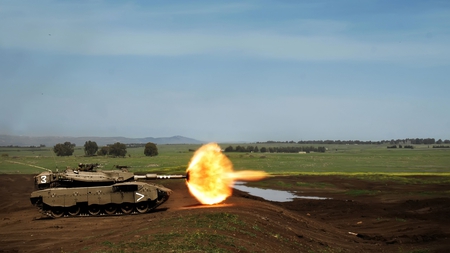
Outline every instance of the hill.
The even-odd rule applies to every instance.
[[[108,144],[112,144],[118,142],[126,144],[135,143],[143,143],[152,142],[158,144],[200,144],[204,142],[186,137],[181,136],[163,137],[154,138],[154,137],[137,138],[117,137],[80,137],[58,136],[46,136],[38,137],[24,136],[4,135],[0,135],[0,146],[38,146],[42,145],[49,146],[53,146],[59,143],[69,142],[74,143],[78,146],[83,146],[86,141],[95,141],[99,146],[103,146]]]

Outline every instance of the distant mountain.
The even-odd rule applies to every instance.
[[[83,146],[86,141],[95,141],[99,146],[103,146],[109,144],[113,144],[117,142],[126,144],[137,143],[145,143],[152,142],[158,144],[200,144],[204,142],[194,139],[181,136],[163,137],[154,138],[152,137],[138,138],[116,137],[78,137],[56,136],[35,137],[25,136],[0,135],[0,146],[37,146],[44,145],[48,147],[54,146],[58,143],[70,142],[76,144],[76,146]]]

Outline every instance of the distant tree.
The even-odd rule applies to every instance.
[[[259,152],[259,148],[256,146],[255,146],[253,151],[255,152]]]
[[[69,142],[62,143],[64,144],[59,143],[54,146],[53,150],[57,156],[70,156],[73,154],[74,150],[75,144],[73,144]]]
[[[98,150],[98,146],[96,142],[95,141],[93,142],[89,140],[85,142],[84,147],[85,155],[90,156],[91,156],[95,155]]]
[[[436,144],[442,144],[443,141],[440,139],[439,138],[437,142],[436,140]]]
[[[109,154],[109,147],[107,146],[103,146],[105,147],[101,147],[101,149],[97,151],[97,155],[99,155],[104,156]]]
[[[239,144],[235,149],[236,152],[245,152],[245,148],[240,146]]]
[[[127,154],[126,145],[119,142],[117,142],[112,145],[109,146],[109,154],[114,156],[117,157],[123,157]]]
[[[423,144],[435,144],[435,139],[433,138],[425,138],[427,139],[423,139]]]
[[[318,147],[317,151],[320,152],[325,153],[326,152],[326,148],[324,147]]]
[[[157,156],[158,154],[158,150],[156,144],[151,142],[149,142],[145,145],[144,154],[147,156]]]
[[[227,149],[226,147],[224,151],[227,152],[233,152],[234,150],[232,146],[231,145],[227,147]]]
[[[261,154],[262,153],[268,152],[267,151],[266,147],[262,147],[260,150]]]

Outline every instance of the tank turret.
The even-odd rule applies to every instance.
[[[37,189],[42,189],[58,187],[69,187],[92,186],[109,185],[120,182],[134,181],[134,173],[128,171],[125,169],[103,170],[97,165],[85,166],[81,163],[77,169],[68,168],[61,172],[53,172],[49,171],[43,172],[36,176],[35,177],[35,184]]]
[[[45,171],[36,176],[34,181],[37,189],[43,189],[59,187],[64,187],[69,188],[87,186],[103,186],[123,182],[129,182],[141,179],[165,179],[186,178],[186,175],[159,175],[153,174],[137,175],[127,170],[128,166],[115,165],[113,170],[102,170],[99,164],[81,164],[75,169],[68,168],[61,172]]]
[[[146,182],[137,182],[136,180],[142,179],[146,180],[165,179],[187,179],[187,175],[161,175],[153,174],[137,175],[127,170],[125,166],[114,166],[121,169],[107,170],[102,170],[98,164],[90,164],[88,165],[80,164],[77,169],[68,168],[62,172],[55,172],[47,171],[35,176],[35,184],[39,190],[32,192],[30,197],[31,203],[37,207],[42,213],[51,217],[58,218],[64,216],[77,216],[114,215],[136,213],[146,213],[165,202],[169,197],[172,191],[164,186],[158,184]]]

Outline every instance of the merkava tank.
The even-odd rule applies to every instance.
[[[35,177],[35,183],[37,190],[31,193],[30,199],[32,204],[38,208],[40,212],[48,216],[55,218],[66,216],[86,216],[113,215],[137,213],[146,213],[167,201],[172,191],[170,189],[158,184],[145,182],[138,182],[137,179],[176,179],[187,178],[187,175],[161,175],[153,174],[137,175],[128,171],[126,166],[118,166],[113,170],[102,170],[98,164],[80,164],[77,169],[68,168],[62,172],[55,172],[49,171],[41,173]]]

